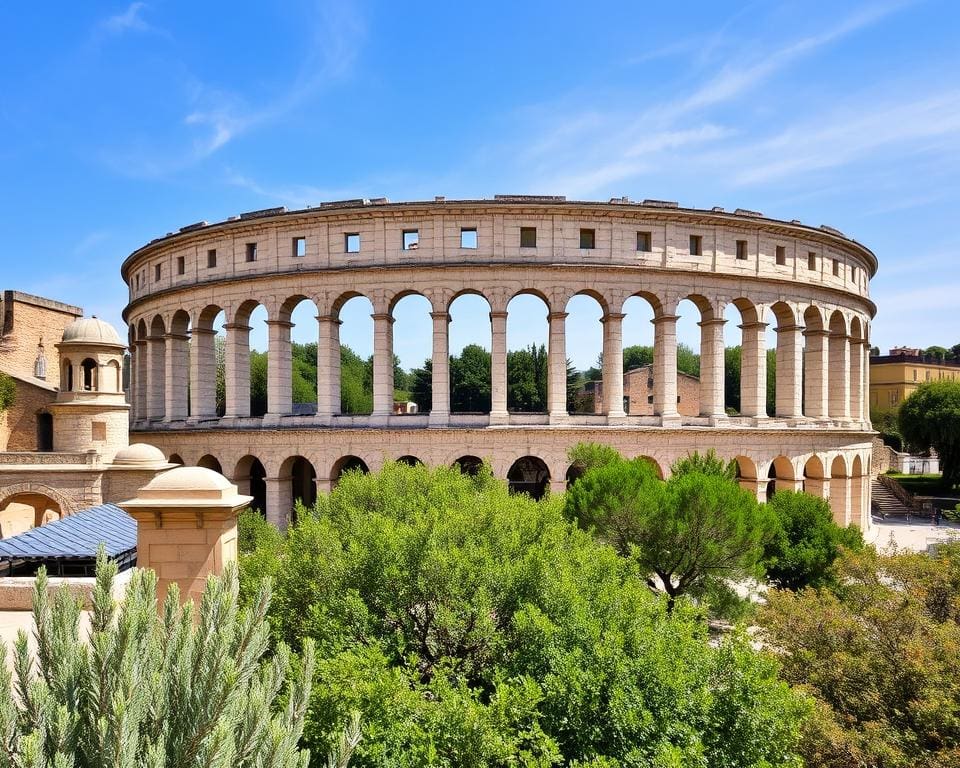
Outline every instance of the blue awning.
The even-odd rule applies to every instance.
[[[105,547],[106,553],[112,560],[137,549],[137,522],[117,505],[103,504],[71,515],[12,537],[0,541],[0,562],[16,560],[23,561],[94,560],[101,542]]]

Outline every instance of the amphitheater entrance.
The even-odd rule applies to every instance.
[[[267,511],[266,504],[266,472],[264,466],[258,458],[251,456],[245,456],[238,463],[234,476],[234,482],[238,487],[239,492],[253,497],[250,507],[265,515]]]
[[[514,493],[525,493],[535,500],[539,500],[544,496],[549,485],[550,473],[545,463],[537,457],[531,456],[524,456],[516,461],[511,467],[507,475],[510,491]]]

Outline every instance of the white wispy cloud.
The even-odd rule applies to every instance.
[[[147,4],[143,2],[132,2],[122,13],[110,16],[103,20],[99,26],[102,31],[112,34],[121,34],[127,31],[146,31],[152,28],[141,15]]]
[[[291,185],[278,185],[262,184],[249,176],[238,172],[232,169],[228,169],[224,180],[227,184],[246,190],[275,202],[282,203],[292,208],[300,208],[326,201],[341,199],[347,199],[360,196],[356,189],[349,188],[323,188],[310,185],[295,184]]]

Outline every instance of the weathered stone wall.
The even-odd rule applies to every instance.
[[[38,451],[37,438],[37,414],[49,410],[49,406],[56,399],[56,392],[43,386],[14,378],[16,393],[14,404],[4,413],[0,415],[0,451]]]
[[[3,292],[0,302],[0,370],[22,377],[32,378],[39,344],[42,339],[47,355],[47,381],[54,385],[58,385],[58,375],[56,351],[53,345],[61,339],[64,329],[82,314],[81,308],[19,292],[7,290]]]

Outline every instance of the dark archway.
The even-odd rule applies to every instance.
[[[423,462],[418,458],[414,456],[410,455],[405,455],[400,457],[395,461],[398,463],[404,464],[411,467],[423,465]]]
[[[173,452],[168,459],[168,463],[176,464],[181,466],[185,463],[179,454]]]
[[[297,501],[301,502],[306,507],[311,507],[315,504],[317,495],[316,486],[316,472],[312,464],[306,459],[302,457],[296,457],[293,461],[290,469],[292,490],[292,497],[295,512]],[[296,515],[292,513],[294,520]]]
[[[483,465],[483,460],[476,456],[471,455],[467,455],[459,458],[455,461],[453,466],[458,468],[464,474],[474,477],[480,473]]]
[[[509,471],[507,477],[511,493],[525,493],[535,500],[539,500],[545,495],[550,479],[550,474],[546,464],[540,458],[533,456],[524,456],[514,462]]]
[[[257,457],[247,455],[238,462],[234,478],[240,492],[253,497],[250,506],[266,516],[267,512],[266,497],[266,472],[262,463]]]
[[[53,450],[53,419],[52,414],[45,412],[41,412],[36,415],[37,423],[36,443],[38,452],[49,452]]]
[[[222,466],[218,459],[208,454],[201,457],[197,464],[197,466],[205,468],[223,474]]]
[[[585,469],[582,465],[574,463],[570,465],[566,473],[566,486],[568,489],[585,474]]]
[[[365,474],[369,472],[368,467],[364,461],[358,457],[353,455],[348,455],[339,459],[334,465],[331,471],[331,487],[335,487],[344,473],[353,471]]]
[[[81,364],[82,378],[81,390],[86,391],[95,391],[97,388],[97,363],[92,359],[88,358],[83,360]]]

